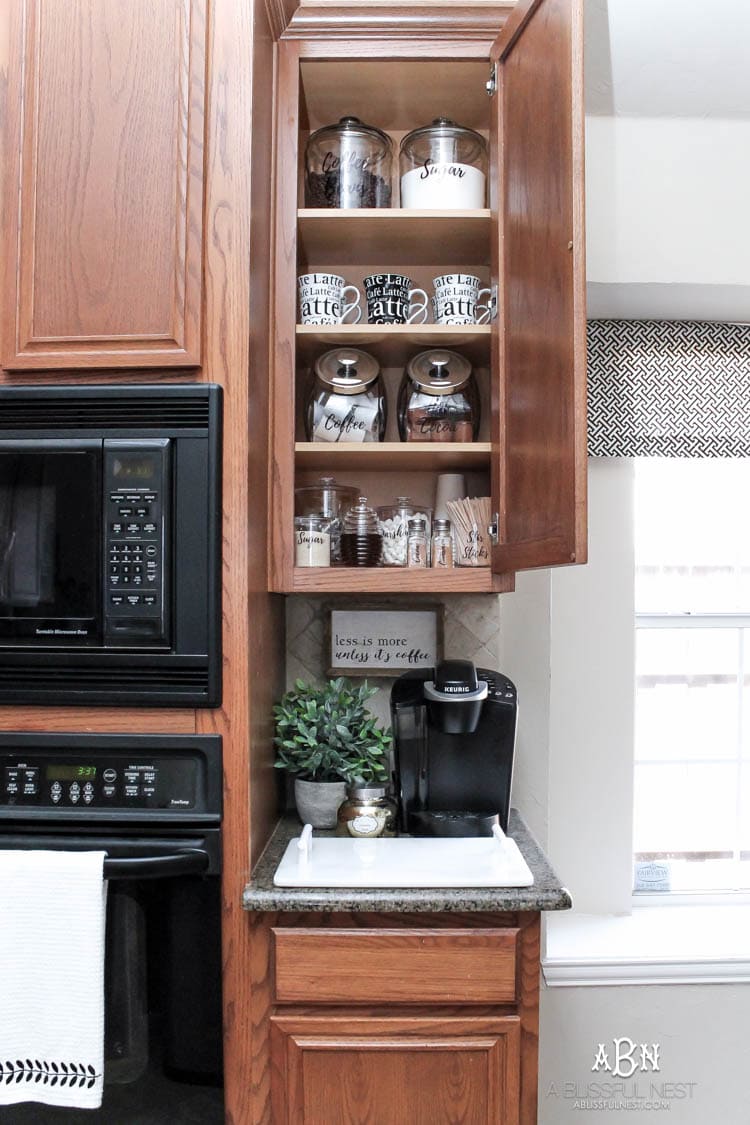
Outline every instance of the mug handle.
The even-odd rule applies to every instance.
[[[487,323],[490,319],[491,315],[491,306],[489,303],[485,304],[478,303],[484,295],[491,297],[493,291],[489,288],[479,289],[477,296],[477,300],[475,316],[475,323],[479,325]]]
[[[343,309],[340,321],[342,324],[346,322],[346,318],[350,312],[356,311],[356,318],[348,323],[358,324],[362,316],[362,310],[360,306],[361,295],[357,287],[349,284],[342,289],[342,295]],[[355,300],[348,304],[346,302],[346,294],[349,292],[356,294]]]
[[[409,312],[407,318],[407,323],[415,323],[422,324],[427,320],[429,299],[427,293],[421,289],[414,289],[409,291]],[[412,310],[412,300],[417,294],[424,298],[424,303],[418,305]]]

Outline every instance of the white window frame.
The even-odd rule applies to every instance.
[[[539,793],[539,769],[535,773],[536,792],[514,790],[515,801],[540,834],[552,862],[573,897],[573,911],[547,915],[543,966],[547,985],[591,985],[750,982],[747,936],[750,929],[750,909],[743,895],[699,896],[668,896],[669,904],[632,893],[635,670],[633,500],[634,462],[629,459],[592,459],[589,463],[589,564],[549,572],[549,635],[537,641],[537,661],[548,660],[549,678],[547,792]],[[516,637],[504,635],[504,647],[509,656],[524,640],[519,619]],[[549,811],[543,832],[533,814],[542,797]],[[536,703],[544,704],[542,693],[535,699],[520,695],[525,715]],[[519,575],[518,588],[523,597],[525,579]]]

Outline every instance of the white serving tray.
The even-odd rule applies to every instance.
[[[493,837],[471,838],[388,838],[365,839],[313,837],[311,825],[305,825],[301,835],[290,841],[274,876],[274,885],[283,887],[380,888],[528,887],[533,885],[533,877],[515,842],[496,828]]]

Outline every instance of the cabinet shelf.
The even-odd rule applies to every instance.
[[[303,258],[312,266],[339,264],[350,261],[355,246],[357,260],[371,265],[393,266],[397,264],[428,265],[452,262],[463,265],[488,265],[490,252],[490,209],[445,211],[384,208],[355,210],[323,209],[299,209],[298,214],[298,235]]]
[[[449,570],[392,567],[360,568],[332,567],[328,568],[296,567],[293,572],[292,592],[357,594],[384,593],[408,593],[417,594],[513,592],[515,577],[511,574],[493,574],[489,568],[456,568]]]
[[[457,348],[475,365],[488,366],[490,355],[491,325],[477,325],[459,326],[430,324],[420,325],[401,324],[391,325],[346,324],[333,326],[296,325],[297,356],[303,364],[308,364],[325,349],[340,346],[375,348],[382,366],[403,366],[416,352],[433,347]]]
[[[492,447],[490,443],[410,443],[406,442],[352,443],[298,442],[295,446],[296,464],[299,469],[333,472],[349,470],[388,472],[394,471],[429,472],[487,470]]]

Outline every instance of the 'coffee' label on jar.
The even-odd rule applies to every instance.
[[[367,440],[374,440],[374,430],[378,407],[372,404],[361,405],[352,402],[351,396],[331,395],[324,401],[315,403],[314,416],[313,440],[327,442],[363,442]]]

